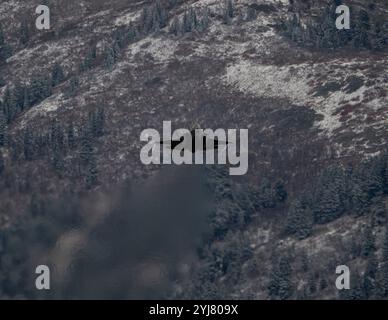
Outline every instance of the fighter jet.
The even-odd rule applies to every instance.
[[[168,147],[174,150],[179,144],[182,148],[187,149],[191,148],[191,152],[194,153],[198,151],[205,151],[214,149],[215,150],[225,147],[229,144],[228,141],[223,141],[218,139],[218,137],[213,138],[209,137],[202,131],[196,131],[200,129],[200,126],[196,124],[192,128],[189,133],[181,136],[179,140],[166,140],[159,142],[164,147]],[[184,141],[191,141],[191,146],[188,142],[185,146]]]

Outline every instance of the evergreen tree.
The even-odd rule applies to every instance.
[[[143,8],[141,19],[142,23],[141,22],[143,34],[147,34],[152,28],[152,21],[153,23],[152,16],[150,10],[148,6],[147,6]]]
[[[115,33],[114,37],[114,41],[117,45],[119,49],[119,50],[123,49],[127,46],[129,42],[129,38],[127,36],[125,29],[119,28]]]
[[[104,63],[105,68],[108,68],[106,69],[111,70],[112,69],[114,64],[115,64],[115,60],[113,48],[110,47],[106,49]]]
[[[73,123],[70,123],[69,127],[68,125],[67,136],[67,140],[69,149],[74,149],[76,144],[75,135],[75,131]]]
[[[10,48],[7,43],[5,39],[4,33],[1,24],[0,26],[0,65],[4,63],[5,63],[6,59],[10,57],[11,52]]]
[[[23,106],[22,108],[23,110],[29,108],[31,106],[30,97],[29,88],[28,86],[24,86],[23,101]]]
[[[158,0],[155,5],[155,9],[158,25],[159,28],[161,29],[167,26],[167,15],[166,11],[159,0]]]
[[[388,297],[388,262],[387,261],[383,262],[380,268],[379,289],[378,293],[380,297]]]
[[[388,194],[388,152],[385,152],[382,156],[383,168],[384,168],[382,173],[383,181],[383,192],[384,194]]]
[[[374,225],[385,225],[387,220],[387,215],[385,203],[384,198],[380,197],[379,197],[372,199],[372,205],[371,209],[373,217]]]
[[[371,298],[375,295],[377,288],[376,278],[378,269],[378,263],[375,254],[372,253],[368,258],[367,267],[366,265],[366,270],[363,276],[363,291],[365,298]]]
[[[208,8],[207,7],[203,9],[202,12],[198,28],[198,31],[203,32],[208,29],[208,28],[210,24],[210,13]]]
[[[46,75],[45,75],[41,77],[41,87],[42,85],[41,94],[41,100],[43,100],[52,95],[51,79]]]
[[[301,266],[302,270],[304,273],[308,272],[310,263],[309,258],[306,252],[307,251],[303,251],[301,257]]]
[[[282,257],[279,262],[278,266],[272,271],[269,285],[268,290],[269,295],[271,299],[276,299],[285,300],[289,298],[293,293],[293,289],[291,279],[291,271],[292,271],[289,257]]]
[[[308,208],[303,206],[299,200],[295,200],[291,204],[286,223],[286,230],[288,234],[296,235],[298,239],[304,239],[311,235],[313,223],[313,214],[312,210]]]
[[[98,173],[97,166],[94,153],[92,154],[88,162],[86,178],[86,187],[89,189],[96,185],[98,177]]]
[[[35,75],[32,80],[31,83],[29,90],[29,103],[31,106],[35,104],[40,102],[50,96],[52,91],[51,81],[48,76],[42,75]]]
[[[65,78],[64,73],[62,67],[59,63],[56,63],[53,67],[52,71],[51,80],[51,85],[54,87],[63,82]]]
[[[337,30],[335,23],[337,17],[335,12],[336,8],[336,4],[332,4],[327,7],[320,23],[321,31],[321,40],[320,44],[323,48],[334,49],[340,47],[341,41],[340,34],[341,36],[342,31]]]
[[[54,150],[58,150],[58,151],[63,149],[64,140],[64,136],[62,127],[58,120],[56,119],[52,122],[51,127],[50,138],[51,148]]]
[[[286,22],[283,23],[283,29],[287,37],[288,36],[293,41],[297,42],[298,40],[297,34],[301,34],[300,29],[302,28],[298,16],[294,13],[288,18]]]
[[[76,93],[78,89],[79,85],[79,77],[76,73],[75,75],[71,76],[68,87],[67,88],[66,93],[67,97],[71,97],[75,96]]]
[[[5,63],[6,58],[6,54],[4,52],[4,48],[6,44],[3,30],[1,24],[0,27],[0,66],[4,61]]]
[[[370,25],[370,19],[367,11],[363,9],[361,9],[358,13],[355,26],[353,33],[353,44],[355,48],[370,48],[370,41],[369,37]]]
[[[30,200],[30,205],[29,210],[31,214],[33,217],[37,217],[43,214],[44,210],[43,206],[43,202],[41,200],[37,195],[38,194],[33,193]]]
[[[100,137],[104,134],[104,130],[105,118],[104,109],[100,107],[96,110],[89,113],[89,129],[92,134],[93,137]]]
[[[308,273],[307,280],[308,284],[308,288],[307,292],[309,297],[310,297],[317,293],[317,283],[316,274],[312,271]]]
[[[190,33],[188,32],[192,32],[193,28],[193,21],[191,20],[192,16],[186,11],[185,11],[183,16],[182,25],[183,32]]]
[[[382,194],[383,192],[383,185],[384,163],[381,158],[375,158],[359,165],[358,174],[360,178],[360,184],[362,184],[362,188],[367,192],[368,200],[369,202],[373,198]]]
[[[2,110],[0,108],[0,147],[3,146],[5,146],[6,142],[7,126],[7,125],[6,121],[5,116]]]
[[[341,292],[346,291],[345,294],[347,299],[350,300],[361,300],[365,299],[365,296],[362,285],[362,281],[361,277],[357,272],[353,272],[350,276],[350,283],[352,284],[350,290],[341,290]]]
[[[0,177],[4,171],[5,167],[4,159],[1,147],[0,150]]]
[[[127,36],[128,40],[128,43],[132,43],[133,42],[137,39],[138,35],[137,29],[131,22],[128,28]]]
[[[14,87],[13,92],[13,101],[15,105],[15,112],[17,113],[21,112],[24,108],[25,92],[25,85],[24,87],[21,83],[17,82]]]
[[[386,226],[385,239],[384,237],[383,250],[383,262],[388,262],[388,229]]]
[[[334,165],[323,171],[319,178],[314,191],[314,209],[315,221],[318,223],[327,223],[334,220],[340,216],[345,211],[346,196],[345,189],[346,191],[345,173],[342,167]]]
[[[97,57],[97,50],[96,45],[92,45],[87,52],[85,57],[83,61],[80,66],[80,71],[82,72],[86,71],[90,69],[94,66],[95,61]]]
[[[359,180],[354,180],[351,186],[350,201],[350,202],[354,213],[359,216],[364,214],[367,206],[369,205],[369,201],[367,192],[362,188],[361,183]]]
[[[113,66],[119,59],[120,50],[119,46],[117,42],[114,42],[111,46],[107,47],[105,51],[104,64],[107,69],[111,70]]]
[[[197,14],[194,8],[191,7],[189,11],[190,20],[192,24],[192,28],[195,30],[197,30],[198,26],[199,22],[198,24],[198,19]]]
[[[20,28],[20,42],[23,46],[27,46],[28,43],[30,39],[30,34],[29,27],[28,23],[26,19],[23,19]]]
[[[4,94],[3,99],[3,110],[6,120],[6,121],[9,125],[14,118],[16,114],[16,108],[14,99],[14,95],[13,95],[8,87],[7,87]]]
[[[113,44],[113,50],[115,64],[119,59],[120,57],[120,49],[119,45],[117,41],[116,40]]]
[[[166,11],[159,0],[154,5],[143,8],[141,19],[141,29],[144,35],[149,33],[157,31],[163,28],[167,25],[167,16]]]
[[[93,124],[93,129],[94,135],[95,137],[99,137],[103,136],[104,132],[105,122],[105,113],[103,108],[101,107],[97,109],[94,115]]]
[[[178,17],[175,17],[170,25],[169,32],[170,33],[174,35],[174,36],[178,36],[178,35],[180,31],[180,21]]]
[[[62,155],[60,150],[58,146],[54,146],[52,149],[51,160],[53,166],[58,175],[61,176],[64,168],[64,163]]]
[[[328,286],[328,282],[324,274],[323,276],[321,276],[319,285],[320,291],[321,291],[325,290]]]
[[[381,23],[377,22],[378,23],[374,24],[372,30],[370,34],[370,44],[372,49],[377,51],[381,51],[385,48],[386,44],[385,36],[383,27]]]
[[[264,208],[271,208],[275,207],[275,194],[270,183],[268,179],[264,178],[263,177],[261,184],[259,194],[259,199],[260,205]]]
[[[280,203],[284,202],[287,198],[288,195],[286,189],[285,189],[283,181],[279,180],[275,183],[274,189],[276,201]]]
[[[93,153],[92,140],[90,131],[88,129],[84,129],[81,136],[81,144],[80,157],[81,161],[85,164],[88,164],[91,158]]]
[[[33,130],[29,127],[27,127],[24,133],[24,137],[23,141],[24,145],[23,151],[24,149],[24,154],[25,160],[30,161],[33,159],[34,155],[34,139],[32,131]]]
[[[379,282],[378,289],[379,297],[388,297],[388,229],[386,226],[385,235],[383,246],[383,251],[381,264],[379,270],[379,278],[378,276]]]
[[[360,257],[362,249],[360,248],[362,247],[360,243],[359,244],[359,239],[355,237],[352,237],[350,243],[350,254],[352,258],[356,258]]]
[[[373,230],[371,226],[367,226],[364,231],[363,235],[362,248],[361,254],[363,257],[367,257],[373,253],[375,249],[375,237],[373,233]]]
[[[246,19],[247,21],[251,21],[256,20],[257,16],[257,14],[256,10],[253,6],[249,6],[247,10]]]
[[[227,0],[227,1],[225,5],[223,16],[223,20],[225,24],[230,24],[232,19],[234,18],[235,14],[234,6],[233,1],[234,0]]]

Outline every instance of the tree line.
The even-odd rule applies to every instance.
[[[380,225],[384,224],[386,220],[386,213],[384,203],[384,198],[388,193],[388,153],[384,153],[376,157],[367,161],[363,162],[356,166],[346,166],[335,164],[323,170],[311,188],[295,199],[291,204],[288,213],[285,229],[286,233],[294,236],[300,239],[304,239],[311,235],[314,225],[328,223],[337,219],[345,214],[350,214],[356,216],[366,215],[370,211],[373,215],[375,224]]]
[[[89,112],[87,118],[83,119],[78,127],[71,121],[67,126],[63,126],[57,119],[53,119],[49,129],[40,129],[28,125],[19,135],[3,140],[3,146],[7,147],[10,153],[10,166],[14,162],[21,160],[29,162],[41,159],[48,159],[52,167],[59,177],[66,175],[72,175],[83,178],[86,187],[89,189],[95,186],[98,181],[98,173],[97,169],[95,145],[96,140],[105,134],[105,112],[103,107],[98,108]],[[0,153],[0,168],[3,173],[7,168],[4,163],[1,152]],[[66,164],[65,159],[69,155],[75,155],[74,160]]]
[[[336,20],[338,16],[335,11],[337,7],[342,1],[333,1],[330,5],[329,3],[317,19],[308,18],[302,21],[301,17],[304,12],[292,12],[287,20],[282,23],[280,27],[286,37],[299,44],[306,47],[322,49],[338,49],[346,46],[350,46],[356,49],[366,49],[374,51],[378,51],[385,50],[388,45],[388,22],[379,20],[372,15],[369,8],[366,9],[357,7],[351,8],[351,28],[340,30],[336,29]]]

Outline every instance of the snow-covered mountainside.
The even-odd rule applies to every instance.
[[[295,16],[295,35],[299,26],[313,26],[333,1],[243,0],[142,0],[44,0],[51,13],[51,29],[42,31],[35,28],[36,10],[39,0],[3,0],[0,5],[0,57],[0,163],[0,225],[6,235],[19,225],[44,225],[48,242],[41,246],[37,235],[22,235],[32,238],[33,253],[26,264],[48,261],[59,268],[58,282],[66,288],[58,296],[71,292],[76,297],[94,297],[89,291],[76,286],[70,279],[80,281],[80,275],[67,275],[73,260],[93,269],[87,281],[101,276],[90,261],[105,263],[122,278],[126,269],[138,272],[139,278],[123,282],[128,288],[116,284],[113,275],[100,284],[109,291],[96,297],[154,297],[148,292],[168,292],[167,297],[214,298],[334,298],[340,295],[333,287],[336,265],[353,263],[358,277],[364,276],[369,255],[357,254],[372,219],[378,268],[384,267],[382,250],[385,224],[375,222],[377,211],[386,213],[388,164],[386,156],[388,133],[388,45],[387,30],[388,4],[384,1],[350,0],[352,28],[345,45],[327,48],[304,45],[305,36],[288,36],[286,27]],[[163,121],[172,121],[174,128],[191,128],[195,122],[204,128],[249,129],[249,170],[246,176],[236,179],[211,171],[209,184],[217,196],[210,231],[201,225],[189,241],[184,234],[182,247],[163,257],[163,251],[177,239],[136,215],[140,212],[161,223],[159,228],[170,228],[159,216],[168,211],[166,218],[178,221],[175,228],[189,228],[175,213],[186,208],[179,203],[169,208],[161,199],[181,197],[190,202],[180,190],[203,176],[200,168],[189,168],[187,172],[160,166],[145,166],[140,161],[140,134],[146,127],[161,130]],[[144,254],[131,244],[123,258],[96,258],[107,251],[97,233],[112,247],[126,248],[126,241],[138,241],[127,235],[117,241],[114,231],[103,229],[108,222],[124,234],[129,230],[148,245],[143,247]],[[34,291],[14,274],[17,280],[1,277],[0,293],[7,297],[22,295],[34,297]],[[299,212],[313,215],[308,235],[296,236],[286,225]],[[281,296],[270,275],[283,272],[285,263],[293,270],[286,296]],[[373,167],[379,183],[375,189],[357,181],[371,175],[367,168]],[[155,231],[155,238],[133,229],[120,226],[119,219],[125,224],[139,224],[139,229]],[[128,199],[121,195],[122,183],[132,185]],[[107,213],[116,201],[120,203],[116,219]],[[196,188],[191,201],[207,202]],[[366,24],[364,46],[355,45]],[[0,267],[9,270],[13,264],[1,258]],[[84,260],[78,258],[79,247],[88,249]],[[125,218],[125,205],[136,214],[130,219]],[[165,239],[153,252],[151,243],[158,242],[158,236]],[[369,14],[365,24],[359,23],[364,11]],[[55,223],[46,213],[54,211]],[[191,222],[193,208],[186,212]],[[161,206],[157,209],[151,205],[152,200]],[[82,226],[72,226],[78,218]],[[203,242],[192,244],[197,236]],[[195,288],[200,282],[205,288]],[[318,203],[321,207],[307,208]]]

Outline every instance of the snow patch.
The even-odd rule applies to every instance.
[[[132,22],[134,22],[141,16],[141,12],[139,11],[135,12],[130,12],[123,15],[119,17],[114,20],[114,25],[117,26],[124,26],[128,25]]]
[[[170,60],[174,55],[174,53],[178,45],[178,42],[167,38],[155,38],[151,39],[147,38],[137,42],[130,47],[132,55],[134,56],[137,54],[150,54],[157,62],[164,63]]]
[[[35,106],[28,110],[22,118],[21,122],[20,123],[20,127],[23,128],[25,127],[27,122],[28,122],[33,118],[40,115],[41,116],[47,116],[48,113],[56,112],[61,105],[61,103],[63,96],[63,94],[58,94],[50,97],[46,99],[39,104]]]
[[[252,93],[261,97],[275,97],[286,98],[301,104],[305,103],[307,99],[307,95],[310,90],[305,76],[305,72],[303,67],[293,69],[292,66],[287,66],[279,67],[271,65],[253,65],[247,61],[242,61],[242,62],[228,67],[226,77],[225,79],[228,84],[238,88],[239,90]]]
[[[355,69],[363,67],[363,63],[359,61],[351,61],[347,64],[342,64],[341,68],[334,68],[328,63],[319,63],[315,64],[307,63],[295,64],[280,66],[258,64],[248,60],[243,60],[229,65],[226,70],[226,74],[223,79],[224,83],[239,90],[259,97],[280,98],[288,99],[291,103],[311,107],[324,118],[315,125],[330,137],[334,130],[342,127],[341,116],[337,110],[344,105],[357,106],[357,111],[365,111],[364,113],[350,114],[350,119],[354,120],[356,117],[362,123],[371,111],[381,111],[388,103],[387,98],[375,98],[368,102],[364,102],[367,95],[375,93],[375,88],[364,85],[352,92],[346,92],[348,75],[360,77],[366,81],[368,78],[365,73]],[[317,94],[317,89],[333,80],[338,83],[339,89],[328,91],[326,96]],[[375,119],[388,124],[388,119],[385,115],[384,119]],[[326,80],[319,80],[321,76]]]

